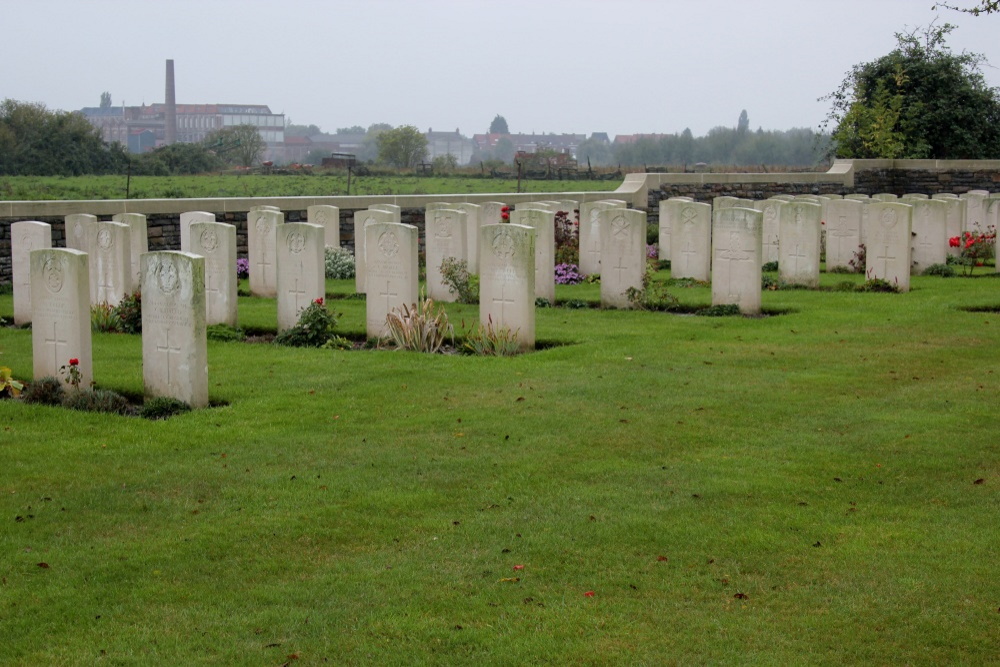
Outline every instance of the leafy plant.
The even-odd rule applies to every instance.
[[[124,296],[120,302],[115,306],[115,311],[118,316],[119,322],[120,332],[130,334],[140,334],[142,329],[141,302],[141,290],[137,290]]]
[[[52,376],[45,376],[30,383],[24,390],[22,394],[22,399],[27,403],[47,405],[53,406],[61,404],[64,396],[64,390],[62,384],[59,379]]]
[[[121,326],[120,317],[114,307],[110,304],[106,302],[101,302],[91,306],[91,317],[92,329],[95,331],[109,333],[117,333],[121,331]]]
[[[244,329],[233,327],[222,323],[206,326],[206,336],[208,340],[224,342],[240,342],[246,338]]]
[[[571,309],[584,309],[589,308],[589,304],[586,301],[578,299],[570,299],[563,303],[564,307]]]
[[[187,403],[171,397],[154,397],[145,401],[144,405],[139,410],[139,416],[151,420],[160,420],[168,418],[175,415],[190,411],[191,407]]]
[[[325,246],[325,277],[333,279],[345,279],[354,278],[356,274],[356,267],[354,255],[348,250],[341,247]]]
[[[279,345],[298,347],[321,347],[334,335],[333,330],[336,324],[336,317],[326,307],[323,299],[319,298],[314,301],[301,312],[297,324],[278,334],[274,342]]]
[[[716,317],[727,316],[736,316],[741,314],[739,306],[735,304],[717,304],[698,310],[696,314],[700,316]]]
[[[960,236],[949,238],[949,247],[960,248],[958,261],[963,267],[963,275],[967,276],[971,275],[974,267],[983,265],[986,260],[994,257],[994,252],[996,237],[995,227],[991,224],[985,233],[977,233],[966,231]]]
[[[440,269],[443,283],[448,287],[449,293],[456,295],[459,303],[470,304],[478,304],[479,280],[478,276],[468,271],[468,264],[466,260],[448,257],[443,260]]]
[[[554,218],[555,250],[555,261],[557,265],[577,265],[579,261],[579,209],[574,209],[572,219],[567,211],[557,211]]]
[[[321,347],[323,349],[351,350],[355,346],[352,340],[343,337],[335,335],[325,342]]]
[[[929,276],[952,277],[956,275],[955,269],[950,264],[944,263],[946,264],[933,264],[924,269],[923,275]]]
[[[554,271],[554,278],[555,284],[570,285],[578,284],[584,281],[586,276],[580,273],[577,264],[568,263],[555,264]]]
[[[889,293],[894,293],[899,292],[898,286],[884,279],[878,278],[869,278],[863,283],[855,287],[855,291],[860,292]]]
[[[552,303],[546,298],[542,297],[537,297],[535,300],[535,308],[547,308],[552,307]]]
[[[777,261],[771,261],[763,264],[762,269],[763,272],[777,272],[779,269],[779,265]]]
[[[654,269],[651,265],[647,264],[643,277],[642,288],[631,287],[626,290],[625,295],[632,307],[638,309],[660,311],[671,310],[679,306],[679,299],[668,292],[664,284],[653,280]]]
[[[123,415],[132,415],[135,411],[124,396],[110,390],[84,388],[79,391],[67,393],[62,403],[66,408],[83,411],[109,413]]]
[[[866,260],[866,248],[865,244],[860,244],[850,260],[848,262],[849,265],[854,272],[860,274],[865,272]]]
[[[0,398],[7,398],[19,396],[24,386],[22,383],[13,378],[11,368],[4,366],[0,366]]]
[[[454,338],[454,331],[442,306],[435,314],[433,299],[425,298],[420,305],[412,304],[412,307],[404,304],[401,309],[394,308],[387,316],[387,325],[389,336],[396,349],[432,353],[436,353],[443,347],[446,337]]]
[[[488,317],[486,326],[479,325],[470,333],[463,344],[463,349],[468,353],[480,356],[514,356],[521,352],[521,347],[517,338],[518,329],[513,331],[508,327],[497,327],[493,325],[492,318]]]
[[[250,264],[248,258],[239,258],[236,263],[237,279],[245,279],[249,278],[249,272]]]

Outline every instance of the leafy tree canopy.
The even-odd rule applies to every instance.
[[[385,130],[377,134],[378,161],[402,168],[413,167],[425,157],[427,152],[427,139],[415,126],[407,125],[393,129]]]
[[[252,166],[256,164],[266,149],[266,145],[257,127],[251,124],[243,124],[223,128],[209,133],[201,143],[206,147],[228,163],[243,166]]]
[[[856,65],[848,74],[837,90],[822,99],[831,101],[831,109],[822,128],[832,127],[835,156],[847,158],[983,159],[1000,158],[1000,101],[997,90],[986,85],[980,69],[984,59],[981,55],[965,52],[955,55],[945,44],[945,38],[955,27],[946,24],[906,33],[896,33],[897,47],[887,55],[873,61]]]
[[[491,123],[489,129],[489,133],[494,134],[509,134],[508,124],[505,118],[501,115],[497,114]]]
[[[970,7],[960,7],[945,3],[937,3],[931,8],[935,10],[940,7],[978,16],[984,14],[1000,13],[1000,0],[981,0]]]

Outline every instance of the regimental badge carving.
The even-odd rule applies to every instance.
[[[630,224],[625,218],[624,216],[618,216],[612,220],[612,233],[615,238],[622,241],[628,237]]]
[[[514,255],[516,245],[515,241],[509,229],[501,229],[497,231],[492,240],[491,245],[492,250],[495,256],[501,259],[508,259]]]
[[[316,224],[325,225],[327,221],[327,212],[324,210],[320,210],[316,213],[315,218]]]
[[[97,243],[100,248],[104,250],[109,250],[114,245],[112,233],[106,229],[101,229],[97,235]]]
[[[77,221],[74,226],[73,234],[75,238],[79,241],[81,241],[85,235],[85,230],[84,225],[81,221]]]
[[[264,235],[270,231],[270,224],[268,220],[265,215],[261,213],[257,213],[257,219],[256,217],[255,227],[259,235]]]
[[[794,216],[794,221],[796,225],[801,225],[803,221],[803,215],[801,206],[796,206],[794,212],[795,218]]]
[[[697,216],[696,210],[692,207],[685,207],[681,213],[682,222],[687,223],[692,223]]]
[[[398,239],[395,233],[391,231],[381,233],[378,242],[378,247],[384,256],[388,258],[394,257],[398,254],[400,246]]]
[[[290,232],[287,238],[288,247],[290,252],[294,254],[298,254],[302,252],[305,246],[305,240],[303,235],[298,232]]]
[[[34,238],[29,234],[23,234],[20,239],[20,246],[29,253],[34,249]]]
[[[64,268],[60,259],[50,256],[46,258],[43,266],[44,280],[45,285],[49,292],[56,294],[62,291],[64,283]]]
[[[898,220],[898,216],[896,211],[892,209],[887,209],[882,212],[880,219],[880,221],[883,227],[888,230],[895,226]]]
[[[777,214],[777,207],[774,205],[770,205],[764,207],[764,216],[767,220],[772,221],[776,218]]]
[[[201,247],[208,251],[212,252],[216,250],[219,244],[219,239],[215,230],[207,229],[202,232],[200,240]]]
[[[162,293],[169,295],[176,293],[180,287],[180,283],[177,269],[173,262],[167,261],[161,261],[155,269],[155,275],[158,287]]]
[[[598,222],[599,210],[600,209],[596,208],[591,208],[590,213],[590,223],[595,224]]]
[[[451,238],[453,235],[453,226],[454,220],[452,216],[448,215],[438,216],[436,220],[435,238]]]

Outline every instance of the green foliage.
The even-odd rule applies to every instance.
[[[106,302],[101,302],[91,306],[91,322],[93,331],[109,333],[118,333],[122,330],[120,318],[115,308]]]
[[[161,147],[147,153],[130,156],[132,175],[162,176],[198,174],[223,170],[226,166],[226,162],[202,144],[177,143]]]
[[[244,330],[240,328],[235,328],[225,324],[214,324],[206,327],[206,335],[207,339],[222,342],[239,342],[244,340],[246,336]]]
[[[700,316],[714,317],[739,316],[741,313],[738,305],[734,304],[717,304],[699,310],[695,313]]]
[[[229,164],[247,167],[256,165],[266,148],[266,143],[261,136],[257,126],[250,124],[241,124],[216,130],[208,134],[202,143],[205,148],[213,152]]]
[[[636,141],[618,145],[613,148],[611,164],[644,166],[689,165],[698,162],[738,166],[746,166],[762,164],[813,167],[826,155],[829,138],[826,134],[818,134],[810,128],[795,128],[785,131],[766,131],[762,129],[740,133],[735,127],[713,127],[704,137],[694,137],[690,131],[653,137],[640,137]]]
[[[454,332],[444,308],[440,307],[436,313],[433,309],[434,303],[432,299],[426,298],[418,305],[408,306],[404,304],[401,309],[393,309],[387,316],[387,326],[390,338],[396,349],[432,353],[438,352],[443,346],[447,337],[454,338]]]
[[[537,297],[535,300],[535,308],[548,308],[552,307],[552,303],[546,298],[542,297]]]
[[[567,299],[562,305],[567,308],[572,309],[585,309],[590,307],[586,301],[579,299]]]
[[[353,349],[354,345],[353,341],[338,335],[334,335],[321,346],[322,349],[349,350]]]
[[[63,406],[73,410],[93,412],[109,413],[123,415],[133,415],[135,411],[124,396],[110,390],[85,388],[75,391],[67,392],[63,401]]]
[[[118,318],[120,328],[120,332],[130,334],[140,334],[142,330],[141,297],[141,291],[137,289],[133,292],[124,296],[115,308]]]
[[[178,414],[191,411],[190,405],[177,399],[169,397],[154,397],[146,400],[143,405],[139,410],[139,416],[146,419],[153,420],[162,420]]]
[[[5,366],[0,366],[0,398],[11,397],[17,397],[25,386],[20,382],[14,379],[10,368]]]
[[[445,155],[440,155],[432,159],[433,174],[444,175],[452,174],[458,166],[456,155],[450,154]]]
[[[50,376],[45,376],[31,382],[23,391],[22,398],[26,403],[55,406],[61,404],[64,396],[64,389],[61,381],[57,378]]]
[[[898,286],[884,279],[878,278],[870,278],[863,283],[855,287],[855,291],[866,293],[899,293]]]
[[[348,250],[341,247],[325,246],[325,277],[333,279],[345,279],[354,278],[356,274],[356,267],[354,255]]]
[[[665,283],[653,280],[654,268],[647,262],[646,268],[643,278],[643,284],[641,289],[631,287],[626,290],[626,297],[633,308],[642,310],[663,311],[676,309],[679,304],[677,297],[667,291]]]
[[[336,316],[328,310],[322,299],[316,299],[301,312],[297,324],[278,334],[274,342],[279,345],[295,347],[321,347],[334,335],[333,330],[336,324]]]
[[[831,108],[823,127],[832,127],[835,155],[844,158],[990,159],[1000,157],[1000,98],[996,89],[987,86],[980,68],[985,59],[980,55],[966,52],[955,55],[945,44],[947,35],[955,28],[951,25],[936,26],[932,24],[921,32],[919,28],[909,33],[896,33],[897,47],[887,55],[870,62],[855,65],[837,90],[822,99],[831,101]]]
[[[931,276],[952,277],[956,275],[956,272],[952,265],[946,263],[942,264],[934,264],[929,266],[923,271],[923,275]]]
[[[415,126],[407,125],[380,132],[377,137],[378,162],[391,165],[400,168],[409,168],[414,166],[425,158],[427,150],[427,139]]]
[[[771,261],[763,264],[762,269],[763,272],[777,272],[779,269],[779,265],[777,261]]]
[[[468,271],[468,264],[466,260],[448,257],[443,260],[440,269],[443,283],[448,287],[449,293],[455,294],[459,303],[470,304],[477,304],[479,300],[479,280],[478,276]]]
[[[495,326],[489,317],[486,326],[479,325],[472,331],[463,343],[463,350],[468,353],[479,356],[513,356],[518,354],[522,351],[517,336],[518,331],[512,331],[508,326],[501,327]]]
[[[0,175],[50,175],[73,176],[85,174],[123,173],[127,159],[124,149],[119,145],[109,146],[103,143],[99,132],[82,114],[48,110],[44,104],[21,102],[6,98],[0,105]]]
[[[970,14],[974,16],[986,15],[994,13],[1000,13],[1000,0],[979,0],[970,7],[959,7],[943,2],[937,3],[931,7],[936,11],[939,7]]]
[[[491,122],[489,129],[489,134],[509,134],[508,124],[505,118],[498,113]]]

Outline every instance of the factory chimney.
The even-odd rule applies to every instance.
[[[177,126],[176,105],[174,71],[174,61],[169,58],[166,62],[165,116],[165,132],[164,137],[166,145],[170,145],[176,142],[177,138]]]

